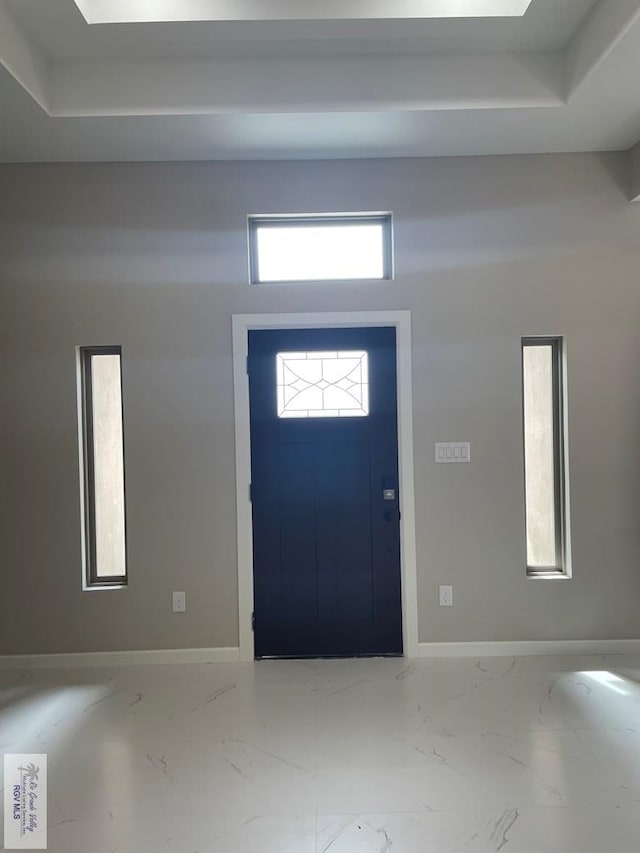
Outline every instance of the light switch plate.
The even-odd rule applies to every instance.
[[[470,442],[435,442],[435,461],[438,463],[463,463],[470,462]]]
[[[182,591],[174,591],[172,595],[172,599],[173,613],[179,613],[186,612],[186,593]]]

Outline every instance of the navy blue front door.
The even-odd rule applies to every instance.
[[[402,654],[396,381],[396,336],[393,328],[250,331],[249,343],[255,626],[256,657],[298,657]]]

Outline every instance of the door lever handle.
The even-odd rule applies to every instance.
[[[394,520],[400,520],[401,516],[399,511],[395,510],[387,510],[382,514],[387,522],[390,522]]]

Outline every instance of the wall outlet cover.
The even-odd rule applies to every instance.
[[[453,606],[453,600],[452,585],[441,585],[439,588],[439,600],[440,606]]]
[[[172,595],[172,603],[173,613],[179,613],[186,612],[186,593],[183,591],[174,591]]]

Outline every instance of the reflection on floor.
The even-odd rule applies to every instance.
[[[0,751],[5,752],[47,752],[49,765],[49,853],[329,853],[498,853],[636,853],[640,848],[640,657],[602,657],[428,660],[412,662],[394,659],[163,666],[0,672]]]

